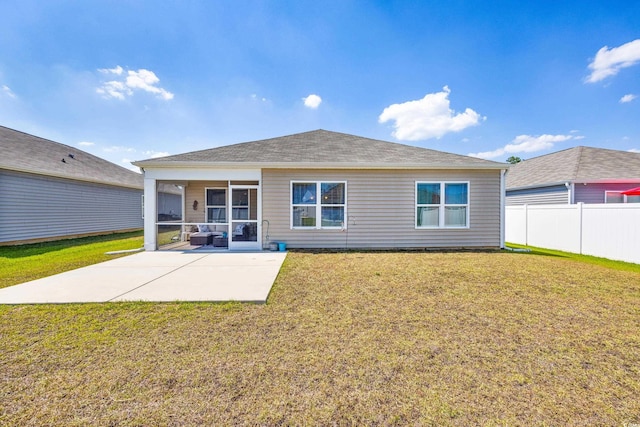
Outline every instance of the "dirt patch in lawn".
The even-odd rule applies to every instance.
[[[0,424],[31,425],[395,425],[538,424],[567,425],[640,423],[640,275],[553,257],[506,253],[289,253],[267,305],[215,304],[106,304],[0,307],[0,340],[3,344],[0,366]]]

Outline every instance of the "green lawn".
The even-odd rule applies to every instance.
[[[502,425],[620,425],[640,422],[640,272],[619,270],[562,257],[539,254],[406,252],[402,253],[289,253],[266,305],[186,303],[130,303],[0,306],[0,425]]]
[[[507,243],[508,246],[512,248],[523,249],[528,249],[531,254],[538,255],[560,257],[590,264],[597,265],[619,270],[636,272],[640,273],[640,264],[630,263],[604,258],[561,251],[517,244]]]
[[[133,249],[142,247],[143,242],[142,231],[135,232],[114,234],[33,244],[13,246],[0,246],[0,288],[17,284],[115,258],[125,255],[106,255],[105,252]]]

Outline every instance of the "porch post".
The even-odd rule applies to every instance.
[[[144,209],[144,247],[146,251],[153,251],[157,250],[157,232],[156,228],[157,210],[157,187],[155,179],[145,177],[144,182],[144,194],[145,198]]]

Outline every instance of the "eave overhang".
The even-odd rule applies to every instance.
[[[640,178],[630,178],[628,179],[611,179],[589,180],[565,180],[556,182],[540,184],[533,184],[525,186],[513,187],[508,187],[505,191],[512,191],[525,190],[537,188],[541,188],[558,186],[562,185],[579,184],[583,185],[594,184],[623,184],[627,183],[631,184],[640,183]]]
[[[445,169],[470,170],[508,170],[508,165],[497,164],[477,165],[437,164],[413,163],[394,164],[390,163],[345,163],[317,162],[297,163],[275,162],[189,162],[182,161],[168,162],[155,162],[151,160],[147,161],[132,162],[133,165],[145,169],[200,169],[204,168],[219,169],[359,169],[363,170],[370,169],[392,170],[403,169],[422,169],[441,170]]]
[[[77,177],[68,175],[49,172],[45,173],[17,167],[1,167],[0,170],[5,170],[13,172],[49,177],[73,181],[84,182],[109,186],[139,190],[143,190],[144,187],[142,183],[138,186],[130,184],[112,182],[96,179]]]

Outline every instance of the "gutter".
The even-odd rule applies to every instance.
[[[566,186],[568,183],[575,187],[575,184],[617,184],[636,183],[640,183],[640,179],[636,178],[630,178],[628,179],[612,179],[590,180],[567,180],[550,183],[533,184],[531,185],[516,187],[511,187],[507,188],[507,191],[515,191],[531,189],[535,188],[539,188],[559,186]]]
[[[501,164],[491,165],[426,164],[414,163],[401,164],[379,163],[329,163],[307,162],[303,163],[289,162],[207,162],[187,161],[165,162],[144,161],[132,162],[133,165],[142,168],[172,169],[183,168],[212,168],[235,169],[360,169],[364,170],[369,169],[415,169],[448,170],[452,169],[465,170],[505,170],[505,165]]]
[[[571,183],[573,181],[568,181],[564,180],[565,181],[553,182],[554,183],[534,184],[525,186],[517,187],[510,187],[505,190],[510,191],[514,191],[531,189],[538,188],[550,187],[559,186],[564,186],[569,182]]]
[[[14,168],[0,167],[0,170],[42,176],[68,180],[98,184],[117,187],[122,188],[126,188],[138,190],[143,190],[144,186],[143,184],[139,186],[111,181],[107,181],[95,179],[89,179],[68,175],[38,171],[34,171],[26,169]]]

